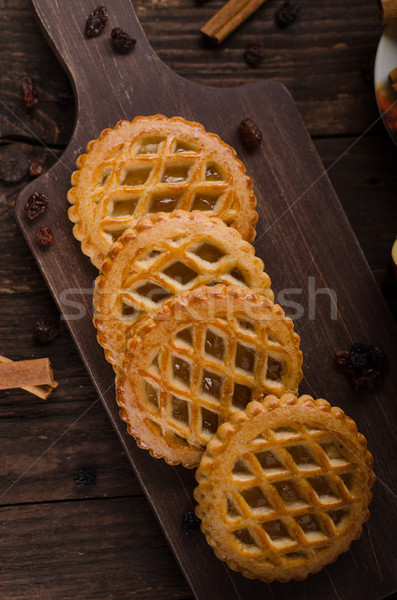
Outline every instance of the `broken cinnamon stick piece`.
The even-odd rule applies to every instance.
[[[379,17],[382,24],[389,24],[394,21],[397,21],[397,0],[377,0],[377,3],[379,11]]]
[[[201,32],[210,38],[220,43],[267,0],[230,0],[201,28]]]
[[[21,388],[43,399],[47,398],[52,391],[58,384],[54,379],[52,369],[48,358],[30,360],[14,362],[6,357],[0,356],[0,390],[4,389]]]

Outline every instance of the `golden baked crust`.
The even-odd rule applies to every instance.
[[[242,239],[236,230],[227,227],[221,220],[208,218],[201,211],[175,211],[171,214],[159,213],[150,218],[141,219],[135,229],[127,230],[113,246],[109,255],[103,264],[101,273],[96,282],[94,296],[95,315],[94,323],[98,330],[98,341],[104,349],[107,360],[113,364],[116,370],[119,363],[120,354],[124,349],[126,332],[143,316],[156,310],[165,298],[192,288],[217,282],[247,286],[273,300],[270,278],[264,271],[263,262],[255,256],[253,247]]]
[[[286,394],[279,399],[268,395],[262,402],[251,402],[244,412],[235,413],[229,422],[222,425],[207,446],[196,475],[199,484],[195,491],[197,516],[202,520],[202,529],[218,557],[234,570],[241,571],[246,577],[272,581],[301,580],[335,560],[341,552],[348,550],[352,541],[360,536],[363,524],[369,517],[368,506],[372,498],[370,490],[375,480],[372,468],[372,456],[367,450],[366,439],[357,430],[355,423],[338,407],[332,407],[324,399],[314,400],[309,396],[295,397],[291,394]]]
[[[156,313],[139,324],[133,337],[128,339],[122,373],[116,377],[117,401],[121,408],[120,416],[128,425],[128,430],[137,440],[141,447],[149,449],[153,457],[163,457],[170,464],[182,463],[185,467],[193,467],[198,464],[205,445],[217,429],[219,424],[229,419],[233,412],[241,410],[251,400],[270,392],[280,396],[286,391],[296,391],[302,376],[302,355],[299,349],[299,336],[294,333],[292,321],[286,317],[280,306],[272,304],[268,299],[241,287],[217,285],[213,287],[204,286],[181,294],[165,302]]]
[[[197,209],[205,211],[207,215],[219,217],[227,224],[237,229],[245,240],[252,241],[255,236],[255,225],[258,217],[255,210],[256,199],[252,191],[252,179],[246,175],[244,164],[236,157],[235,150],[220,140],[218,136],[207,132],[200,124],[177,117],[169,119],[161,114],[149,117],[138,117],[131,122],[122,120],[112,129],[104,129],[98,139],[87,143],[87,153],[80,156],[76,163],[78,170],[73,173],[71,181],[73,186],[68,192],[68,200],[72,205],[68,212],[70,220],[74,223],[73,234],[81,243],[82,251],[91,258],[94,265],[100,268],[112,244],[124,230],[135,225],[141,217],[161,211],[168,212],[178,208],[190,211]]]

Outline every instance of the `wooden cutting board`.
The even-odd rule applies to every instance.
[[[397,476],[396,343],[396,328],[349,224],[288,91],[279,83],[265,81],[231,89],[206,88],[186,81],[167,68],[149,46],[129,0],[113,0],[109,4],[109,22],[103,35],[88,41],[83,34],[87,16],[95,6],[92,0],[33,0],[39,22],[56,55],[70,74],[77,100],[77,116],[74,132],[67,150],[51,170],[25,187],[16,204],[16,217],[61,312],[67,315],[69,329],[130,461],[197,600],[252,600],[272,597],[278,600],[331,599],[380,599],[397,589]],[[324,397],[340,406],[357,421],[359,429],[367,436],[378,476],[370,520],[360,540],[334,564],[303,582],[267,584],[242,578],[216,559],[202,536],[184,537],[180,527],[182,515],[193,508],[194,472],[170,467],[138,448],[119,419],[114,394],[113,373],[97,343],[91,320],[92,308],[91,290],[97,273],[72,236],[72,226],[68,220],[66,195],[77,156],[85,150],[87,142],[119,120],[158,113],[195,120],[236,148],[254,181],[260,218],[255,246],[271,277],[280,302],[292,316],[296,307],[290,302],[299,302],[303,312],[295,321],[296,331],[301,334],[305,376],[300,392]],[[347,349],[354,340],[378,345],[386,351],[392,368],[381,394],[354,394],[345,378],[333,370],[334,349]],[[52,201],[39,224],[50,226],[55,234],[55,244],[46,250],[39,247],[34,237],[38,222],[28,223],[22,210],[27,199],[35,191],[43,191]],[[262,128],[263,142],[259,150],[250,154],[242,147],[237,134],[238,123],[249,116]],[[116,55],[109,44],[110,29],[118,25],[138,40],[134,52],[125,56]],[[333,302],[320,288],[331,288],[334,296]],[[331,306],[337,303],[337,314],[332,317]]]

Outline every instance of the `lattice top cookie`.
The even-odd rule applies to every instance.
[[[257,215],[255,209],[256,199],[252,191],[252,180],[246,174],[244,165],[237,158],[234,149],[222,142],[217,135],[206,132],[200,124],[187,121],[179,117],[169,119],[161,115],[149,117],[138,117],[131,122],[121,120],[114,129],[105,129],[97,140],[89,142],[86,153],[77,158],[77,169],[72,176],[72,187],[68,194],[68,200],[73,205],[69,210],[69,218],[75,225],[73,229],[74,236],[82,243],[82,251],[90,257],[94,265],[100,268],[111,245],[126,228],[134,226],[141,217],[162,211],[167,212],[177,209],[205,211],[206,215],[219,217],[227,224],[237,229],[245,240],[254,240]]]
[[[109,256],[104,262],[101,274],[96,281],[94,297],[95,312],[94,323],[98,330],[98,341],[103,346],[107,360],[117,368],[120,354],[124,349],[126,332],[141,316],[156,310],[165,299],[182,291],[216,282],[245,286],[273,300],[273,293],[270,288],[270,278],[263,270],[263,262],[254,256],[254,248],[242,239],[236,230],[229,228],[219,219],[210,219],[200,212],[175,211],[171,214],[159,213],[153,217],[141,220],[135,229],[129,230],[115,243]]]
[[[362,525],[369,517],[368,506],[372,497],[370,490],[375,479],[372,469],[372,457],[366,448],[366,440],[357,430],[355,423],[339,408],[330,406],[324,399],[314,401],[309,395],[298,398],[286,393],[281,399],[269,395],[263,402],[251,402],[244,412],[234,413],[230,422],[222,425],[209,443],[196,475],[199,484],[194,493],[198,503],[197,514],[202,520],[202,529],[218,557],[235,570],[240,571],[249,578],[259,578],[265,581],[303,579],[336,559],[361,533]]]
[[[302,376],[302,355],[299,349],[299,336],[293,332],[293,322],[285,316],[281,307],[246,289],[233,286],[218,285],[213,287],[204,286],[181,294],[167,301],[151,318],[147,318],[137,327],[136,334],[128,341],[123,367],[123,374],[116,377],[117,401],[121,408],[120,417],[128,423],[128,430],[137,440],[140,446],[149,449],[153,456],[165,458],[169,464],[182,463],[186,468],[198,465],[204,447],[221,423],[228,420],[233,412],[241,410],[252,399],[267,393],[280,395],[289,390],[296,391]]]

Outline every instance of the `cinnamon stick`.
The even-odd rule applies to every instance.
[[[58,385],[54,379],[49,359],[47,358],[14,362],[6,357],[0,356],[0,390],[4,389],[21,388],[43,399],[47,398],[54,388]]]
[[[201,28],[201,32],[210,38],[220,43],[267,0],[230,0]]]
[[[377,0],[377,3],[379,11],[379,17],[382,24],[389,24],[394,21],[397,21],[397,0]]]

